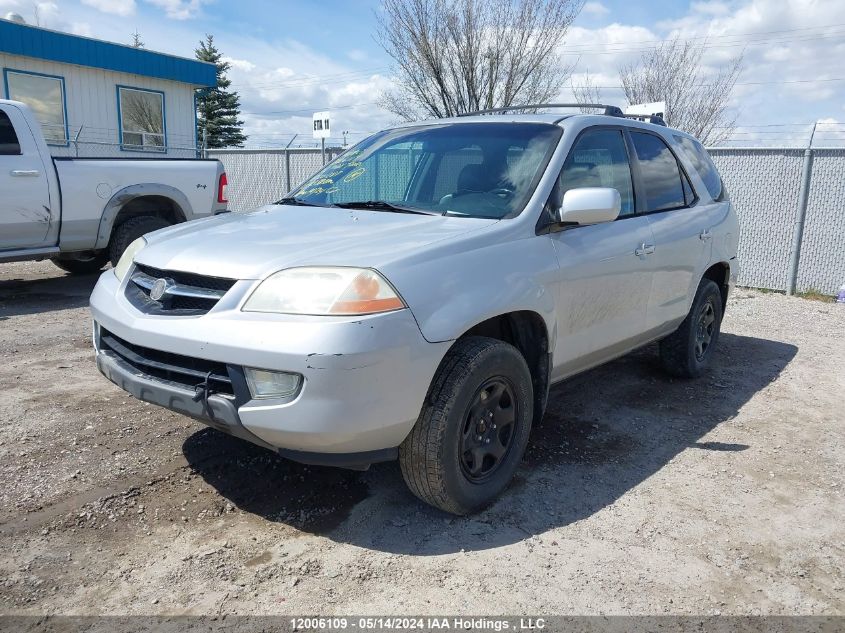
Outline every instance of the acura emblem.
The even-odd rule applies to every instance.
[[[153,286],[150,291],[150,298],[155,301],[159,301],[166,293],[170,285],[168,280],[163,278],[158,278],[155,282]]]

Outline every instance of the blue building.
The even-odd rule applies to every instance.
[[[102,156],[132,156],[158,154],[173,156],[193,156],[197,145],[194,97],[197,90],[216,85],[216,72],[213,64],[27,25],[18,19],[0,19],[0,67],[2,74],[0,97],[24,102],[32,108],[55,155]]]

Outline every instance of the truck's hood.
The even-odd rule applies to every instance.
[[[492,225],[497,220],[460,217],[431,216],[333,208],[269,205],[248,213],[233,213],[179,225],[155,232],[148,236],[148,246],[135,256],[137,262],[160,269],[192,272],[213,276],[243,279],[257,279],[287,267],[309,265],[335,265],[379,268],[383,264],[431,244]]]

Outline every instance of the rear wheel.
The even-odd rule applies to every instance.
[[[673,376],[692,378],[700,376],[709,364],[718,340],[723,312],[721,292],[717,284],[711,280],[705,278],[699,286],[691,308],[687,316],[675,332],[660,342],[660,357],[663,368]]]
[[[468,337],[457,342],[444,359],[434,379],[421,414],[412,431],[400,447],[400,466],[408,487],[420,499],[447,512],[462,515],[478,510],[492,502],[507,486],[520,462],[528,440],[533,414],[533,393],[530,373],[524,358],[515,347],[499,340],[482,337]]]
[[[86,255],[81,254],[75,255],[68,255],[52,258],[51,261],[60,268],[72,274],[90,274],[95,273],[101,270],[109,260],[108,255],[104,252],[99,253],[93,253]]]
[[[116,266],[122,254],[131,243],[138,238],[148,233],[172,225],[168,221],[157,216],[145,215],[128,218],[112,230],[112,236],[109,245],[109,258],[113,266]]]

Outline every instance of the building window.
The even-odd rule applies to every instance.
[[[120,124],[120,141],[123,149],[137,151],[166,151],[166,135],[164,109],[164,93],[125,87],[118,87],[118,101]]]
[[[62,77],[51,76],[18,71],[6,70],[6,77],[7,93],[10,99],[21,101],[30,107],[41,126],[45,138],[48,144],[57,145],[66,145],[68,141],[65,101],[64,81]]]

